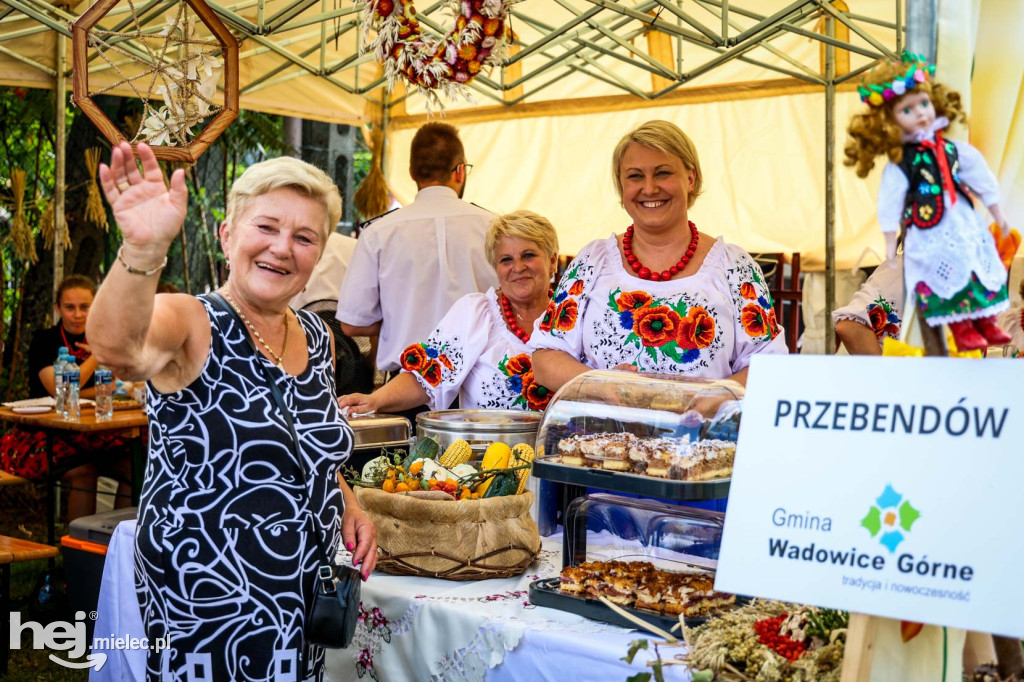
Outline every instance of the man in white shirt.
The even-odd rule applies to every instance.
[[[341,288],[337,316],[348,336],[378,336],[377,369],[398,371],[401,352],[412,343],[424,341],[453,303],[464,295],[498,285],[496,273],[484,254],[484,236],[495,215],[461,199],[470,167],[456,129],[448,124],[433,122],[420,127],[412,141],[409,171],[419,190],[412,204],[372,220],[363,228]]]
[[[290,301],[290,306],[296,310],[302,308],[310,303],[322,300],[337,300],[342,283],[358,241],[351,237],[334,231],[329,237],[323,254],[313,271],[306,287]]]

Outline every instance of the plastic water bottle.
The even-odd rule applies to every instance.
[[[48,573],[44,579],[44,583],[40,588],[38,592],[38,602],[41,604],[45,604],[51,601],[56,596],[57,590],[51,581],[51,577]]]
[[[67,396],[66,403],[65,420],[75,422],[80,421],[81,416],[80,393],[80,371],[72,356],[65,369],[64,376],[67,387]]]
[[[121,380],[115,380],[115,388],[113,392],[113,396],[118,399],[122,399],[127,400],[129,397],[128,393]]]
[[[94,372],[94,378],[95,395],[94,399],[95,409],[95,417],[97,421],[106,421],[112,419],[113,409],[113,402],[112,398],[113,384],[113,376],[111,370],[101,365]]]
[[[66,364],[66,357],[67,347],[60,347],[57,358],[53,365],[54,373],[56,412],[63,415],[66,398],[66,392],[63,380],[64,369]]]

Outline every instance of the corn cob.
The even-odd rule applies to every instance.
[[[532,462],[535,455],[533,448],[526,444],[517,444],[512,450],[509,466],[518,466]],[[515,494],[521,494],[525,490],[528,478],[532,468],[518,470],[515,472],[518,482],[518,486]]]
[[[450,444],[438,461],[440,465],[450,470],[455,467],[468,461],[472,455],[471,447],[466,441],[459,439]]]

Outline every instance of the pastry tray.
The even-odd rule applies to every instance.
[[[538,478],[551,481],[663,499],[675,501],[694,501],[720,499],[728,497],[731,478],[717,479],[696,482],[665,479],[625,472],[561,464],[558,455],[548,455],[534,459],[532,474]]]
[[[529,601],[535,605],[566,611],[588,618],[632,629],[638,629],[637,625],[614,611],[599,600],[567,594],[560,590],[560,577],[538,579],[532,582],[529,589]],[[678,616],[624,606],[619,606],[625,611],[682,639],[678,627],[674,633],[672,629],[678,625]],[[688,617],[683,620],[687,627],[695,627],[707,622],[708,616]],[[737,605],[749,603],[749,598],[737,596]]]

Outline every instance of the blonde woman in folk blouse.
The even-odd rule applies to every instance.
[[[757,353],[787,353],[787,349],[760,268],[743,249],[699,231],[687,215],[701,191],[702,175],[696,150],[689,138],[673,123],[650,120],[622,138],[613,154],[613,177],[624,208],[634,222],[626,231],[587,244],[567,269],[544,316],[538,321],[531,339],[537,380],[554,391],[586,369],[618,369],[732,379],[745,383],[750,358]]]

